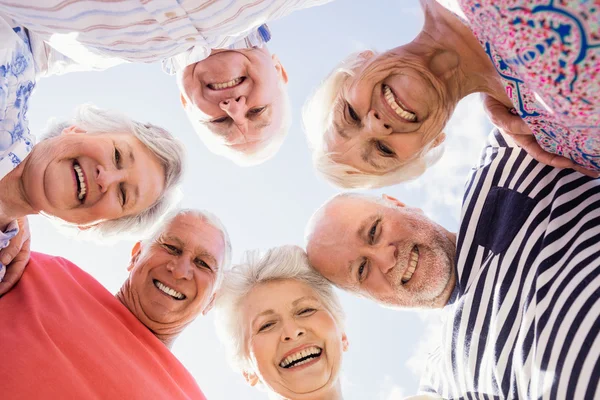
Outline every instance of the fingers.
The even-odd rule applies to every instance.
[[[23,217],[16,220],[19,226],[19,231],[16,236],[11,239],[8,246],[5,248],[0,250],[0,263],[6,266],[10,264],[20,251],[22,246],[25,241],[29,240],[30,236],[29,226],[28,221],[26,217]]]
[[[484,108],[491,122],[500,129],[511,135],[533,135],[527,124],[517,115],[512,113],[510,108],[489,95],[483,95],[482,97]]]
[[[1,296],[8,292],[19,280],[22,276],[30,257],[30,239],[27,239],[22,245],[20,252],[13,259],[11,264],[7,266],[6,273],[3,279],[0,283],[0,296]]]

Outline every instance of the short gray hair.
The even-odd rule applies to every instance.
[[[74,125],[89,133],[130,133],[143,143],[158,159],[165,172],[165,186],[163,192],[152,205],[138,214],[123,217],[113,220],[104,221],[85,230],[103,237],[127,232],[130,235],[143,233],[153,225],[157,219],[176,204],[180,198],[180,193],[178,187],[182,177],[185,152],[182,143],[171,135],[168,131],[162,128],[148,123],[144,124],[133,120],[122,114],[111,110],[103,110],[87,103],[78,107],[73,119],[66,121],[51,121],[41,139],[43,140],[60,135],[67,127]]]
[[[165,229],[172,221],[181,216],[190,216],[198,218],[220,231],[225,245],[224,254],[222,262],[219,266],[219,271],[215,285],[215,291],[221,286],[225,273],[231,268],[232,248],[229,235],[225,227],[218,217],[212,213],[205,210],[189,209],[177,209],[171,211],[162,218],[159,224],[156,225],[152,233],[143,240],[143,243],[147,243],[152,241],[159,237],[163,233]]]
[[[362,52],[357,52],[350,55],[336,66],[332,72],[326,77],[305,103],[302,111],[304,128],[312,155],[313,165],[318,173],[329,182],[341,188],[361,188],[366,189],[383,187],[414,179],[422,175],[424,171],[440,159],[443,153],[443,146],[432,146],[433,141],[423,148],[419,154],[393,171],[381,175],[369,174],[349,165],[336,162],[333,157],[338,153],[328,151],[327,146],[326,136],[333,126],[332,119],[334,104],[341,88],[348,78],[353,76],[366,60]]]
[[[214,138],[214,133],[209,129],[208,125],[202,122],[196,114],[196,109],[187,98],[187,104],[184,108],[187,116],[195,131],[207,148],[213,153],[224,157],[243,167],[258,165],[265,162],[275,156],[281,147],[291,126],[292,119],[291,118],[292,113],[289,95],[287,91],[285,83],[279,80],[278,89],[281,94],[281,99],[282,113],[280,125],[272,137],[262,143],[261,147],[250,153],[245,153],[231,149],[225,145],[219,140]],[[180,89],[182,94],[186,93],[181,87]]]
[[[289,279],[296,280],[308,285],[316,292],[325,308],[330,312],[338,325],[343,327],[345,316],[342,307],[332,285],[309,265],[306,253],[300,247],[289,245],[270,249],[262,257],[258,251],[247,252],[243,263],[235,266],[228,272],[222,287],[217,297],[216,306],[217,311],[215,320],[218,336],[225,345],[232,367],[240,371],[251,371],[250,367],[242,322],[239,312],[245,298],[253,288],[263,283]]]

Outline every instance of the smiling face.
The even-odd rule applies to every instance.
[[[335,198],[322,209],[307,246],[307,254],[312,265],[328,279],[344,289],[370,298],[384,305],[400,307],[441,307],[445,305],[454,287],[455,279],[454,266],[455,236],[425,217],[419,209],[406,207],[395,199],[389,198],[386,204],[369,199],[343,196]]]
[[[42,141],[34,147],[29,157],[25,159],[22,178],[26,198],[34,209],[78,225],[86,225],[136,214],[150,207],[158,198],[164,188],[164,170],[156,156],[141,142],[130,133],[113,133],[91,134],[85,133],[74,127],[64,129],[62,134]]]
[[[287,74],[276,56],[270,54],[266,48],[253,48],[249,49],[215,51],[206,59],[185,68],[181,75],[182,99],[184,105],[190,109],[189,114],[190,118],[194,118],[207,127],[212,134],[210,138],[202,138],[236,152],[252,153],[264,147],[274,135],[282,129],[284,117],[283,84],[287,82]]]
[[[286,399],[297,399],[315,397],[326,394],[338,385],[338,381],[342,355],[348,345],[346,337],[331,314],[323,305],[314,290],[305,283],[294,280],[278,280],[260,284],[252,289],[241,306],[241,311],[244,334],[249,359],[255,374],[250,374],[254,379],[258,378],[271,390]]]
[[[180,330],[201,312],[206,312],[210,307],[219,268],[223,261],[225,246],[222,233],[216,228],[195,215],[182,214],[173,219],[161,234],[150,242],[138,243],[134,248],[129,278],[121,290],[126,304],[139,320],[155,333],[167,334]]]
[[[331,157],[338,163],[349,165],[368,174],[381,175],[391,172],[422,154],[424,149],[429,149],[441,144],[444,138],[442,131],[454,109],[456,102],[450,100],[446,89],[442,81],[429,71],[423,60],[400,47],[377,56],[371,55],[355,73],[344,82],[334,103],[332,114],[332,127],[325,135],[327,151],[337,153]]]

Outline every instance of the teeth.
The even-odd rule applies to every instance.
[[[398,103],[389,86],[383,84],[384,96],[387,102],[390,106],[396,113],[396,114],[405,119],[411,121],[415,121],[417,116],[413,113],[406,110]]]
[[[409,262],[409,266],[405,272],[401,280],[402,280],[403,283],[407,283],[412,277],[416,269],[418,262],[419,254],[418,249],[415,245],[411,253],[411,257]]]
[[[78,195],[79,200],[82,200],[85,196],[86,192],[87,192],[85,183],[82,168],[78,165],[74,165],[73,167],[77,175],[80,185],[80,191]]]
[[[185,295],[173,289],[168,287],[160,282],[154,279],[154,283],[156,287],[165,293],[179,300],[185,299]]]
[[[238,77],[230,81],[222,83],[214,83],[209,85],[212,89],[218,90],[233,87],[237,85],[242,82],[242,77]]]
[[[287,368],[295,367],[306,363],[310,361],[321,354],[322,350],[317,346],[313,346],[293,354],[287,357],[279,363],[280,367]]]

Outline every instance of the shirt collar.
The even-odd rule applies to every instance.
[[[175,56],[167,58],[162,61],[162,70],[171,76],[182,70],[187,66],[196,63],[205,59],[210,55],[212,49],[202,46],[194,46],[188,50]],[[267,25],[263,24],[244,38],[226,47],[229,50],[253,48],[260,48],[271,39],[271,34]]]

